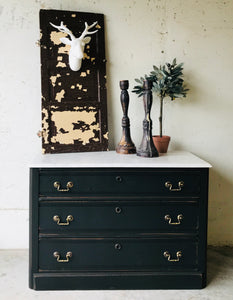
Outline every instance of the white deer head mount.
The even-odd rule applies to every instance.
[[[89,26],[86,21],[85,24],[85,28],[80,37],[76,38],[70,30],[64,25],[62,21],[61,22],[60,26],[53,25],[50,21],[50,24],[61,32],[65,33],[69,35],[70,39],[65,37],[61,38],[60,39],[61,42],[67,45],[71,46],[69,53],[69,63],[71,70],[76,71],[80,70],[82,64],[82,60],[84,56],[84,51],[85,45],[89,43],[91,41],[91,37],[87,36],[95,33],[99,30],[98,29],[94,31],[87,31],[97,25],[97,21],[95,22],[91,25]]]

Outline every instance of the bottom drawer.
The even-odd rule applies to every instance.
[[[168,240],[151,238],[111,239],[56,239],[51,238],[49,239],[41,239],[39,242],[39,267],[40,271],[60,271],[99,270],[155,270],[188,269],[195,270],[198,266],[198,246],[197,242],[193,240],[175,239]]]

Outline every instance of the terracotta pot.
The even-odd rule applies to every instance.
[[[170,136],[166,136],[164,135],[161,137],[157,135],[156,135],[152,137],[153,139],[154,144],[157,149],[159,153],[167,153],[168,146],[170,141]]]

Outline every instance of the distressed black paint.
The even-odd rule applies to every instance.
[[[104,16],[101,14],[53,10],[40,10],[41,46],[41,66],[42,88],[42,147],[44,153],[72,152],[87,151],[102,151],[107,150],[108,146],[106,82],[106,65],[105,50],[104,27]],[[84,23],[92,24],[93,22],[98,21],[97,28],[98,32],[92,35],[90,43],[85,46],[85,56],[82,62],[82,66],[80,70],[75,72],[70,69],[68,62],[68,52],[63,50],[67,46],[59,42],[58,34],[60,32],[53,27],[49,23],[60,25],[61,20],[71,30],[76,37],[80,36],[85,27]],[[65,128],[61,123],[64,118],[70,121],[69,128]],[[84,113],[90,113],[90,117]],[[56,113],[61,111],[63,114]],[[87,137],[81,134],[87,134]]]
[[[30,287],[37,290],[82,289],[185,289],[203,288],[206,284],[206,253],[207,231],[208,169],[200,168],[106,168],[33,168],[31,170],[30,209]],[[163,182],[170,181],[175,182],[184,180],[185,184],[180,192],[173,192],[166,188]],[[69,263],[58,263],[53,256],[53,251],[58,251],[64,259],[68,250],[73,253]],[[69,180],[75,184],[70,191],[62,193],[54,189],[54,181],[59,181],[63,189]],[[60,227],[53,219],[53,215],[59,215],[62,221],[66,221],[67,215],[73,215],[73,220],[69,226]],[[180,226],[173,226],[163,217],[167,214],[171,215],[172,221],[177,221],[177,215],[181,213],[184,217]],[[170,252],[172,260],[176,258],[177,251],[182,251],[182,256],[179,262],[169,262],[164,255],[165,250]]]

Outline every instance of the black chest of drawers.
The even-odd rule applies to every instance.
[[[29,287],[38,290],[81,289],[188,289],[203,288],[206,284],[206,250],[207,226],[208,172],[208,168],[106,168],[31,168],[30,173],[30,274]]]

